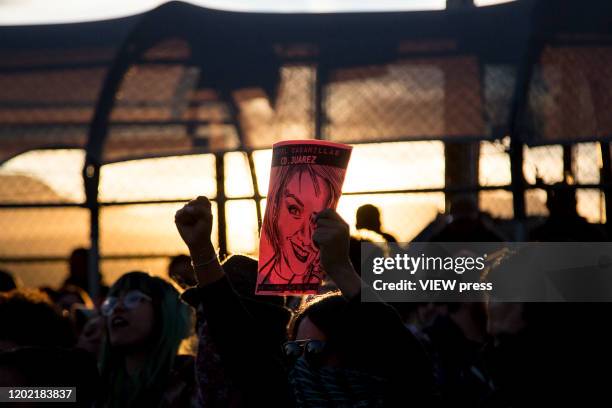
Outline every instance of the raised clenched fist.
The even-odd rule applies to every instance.
[[[326,209],[319,213],[315,220],[315,230],[312,238],[319,250],[320,261],[323,268],[330,276],[334,280],[340,270],[343,270],[350,266],[349,249],[350,241],[350,229],[347,223],[339,216],[337,212],[331,209]]]
[[[214,252],[211,241],[211,232],[213,219],[210,202],[206,197],[200,196],[185,205],[182,209],[178,210],[175,215],[175,223],[180,235],[192,254],[204,254],[210,251]]]

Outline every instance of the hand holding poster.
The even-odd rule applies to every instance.
[[[256,294],[316,294],[325,271],[320,268],[319,252],[312,240],[317,213],[327,208],[335,209],[341,194],[342,186],[352,147],[346,145],[316,140],[283,141],[274,145],[266,211],[264,217],[260,241],[257,290]]]

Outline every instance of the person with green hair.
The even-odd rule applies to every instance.
[[[131,272],[124,275],[111,287],[108,295],[100,309],[106,324],[106,339],[102,349],[100,366],[103,385],[103,393],[99,406],[112,407],[139,406],[156,407],[189,406],[194,397],[195,388],[193,356],[177,356],[180,344],[190,334],[192,327],[192,317],[189,307],[180,300],[178,291],[169,283],[160,278],[151,276],[143,272]]]

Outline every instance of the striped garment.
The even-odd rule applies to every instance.
[[[359,408],[363,407],[374,408],[383,407],[383,397],[386,381],[382,378],[352,370],[330,367],[313,368],[301,357],[296,362],[289,374],[289,382],[294,392],[296,403],[296,408]]]

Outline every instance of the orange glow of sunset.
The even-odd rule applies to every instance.
[[[400,142],[356,145],[348,168],[338,212],[353,227],[356,208],[369,202],[381,208],[383,229],[405,242],[410,240],[445,208],[444,193],[383,193],[389,191],[444,187],[444,151],[442,142]],[[131,161],[103,166],[99,191],[101,202],[167,200],[188,200],[201,194],[214,199],[216,194],[215,163],[213,154],[205,154]],[[0,180],[6,187],[0,188],[2,202],[63,202],[82,203],[84,199],[82,176],[84,153],[79,150],[42,150],[26,153],[14,158],[0,167]],[[67,256],[74,247],[88,245],[88,211],[81,208],[53,209],[7,209],[0,211],[0,257]],[[182,206],[182,202],[166,204],[145,204],[102,207],[100,245],[103,256],[169,255],[187,252],[173,225],[173,213]],[[252,199],[253,187],[246,154],[241,151],[225,154],[225,192],[230,199],[226,205],[228,251],[257,255],[258,237],[255,203]],[[550,184],[563,178],[562,150],[557,147],[527,149],[525,156],[525,177],[530,182],[534,182],[536,173]],[[502,185],[510,182],[510,164],[503,145],[496,143],[482,143],[480,162],[480,183],[484,185]],[[575,172],[578,183],[599,183],[600,160],[592,160],[598,153],[598,144],[586,143],[578,146]],[[578,192],[578,211],[592,222],[601,222],[603,214],[603,200],[599,191],[582,190]],[[511,194],[504,191],[481,192],[481,207],[496,216],[512,217]],[[253,154],[259,190],[264,197],[267,192],[270,169],[271,153],[270,149],[257,151]],[[134,261],[130,265],[116,261],[104,261],[103,270],[110,281],[123,268],[150,267],[154,273],[163,274],[164,261]],[[544,191],[529,191],[527,203],[529,214],[545,214]],[[215,224],[213,238],[217,242],[217,228]]]

